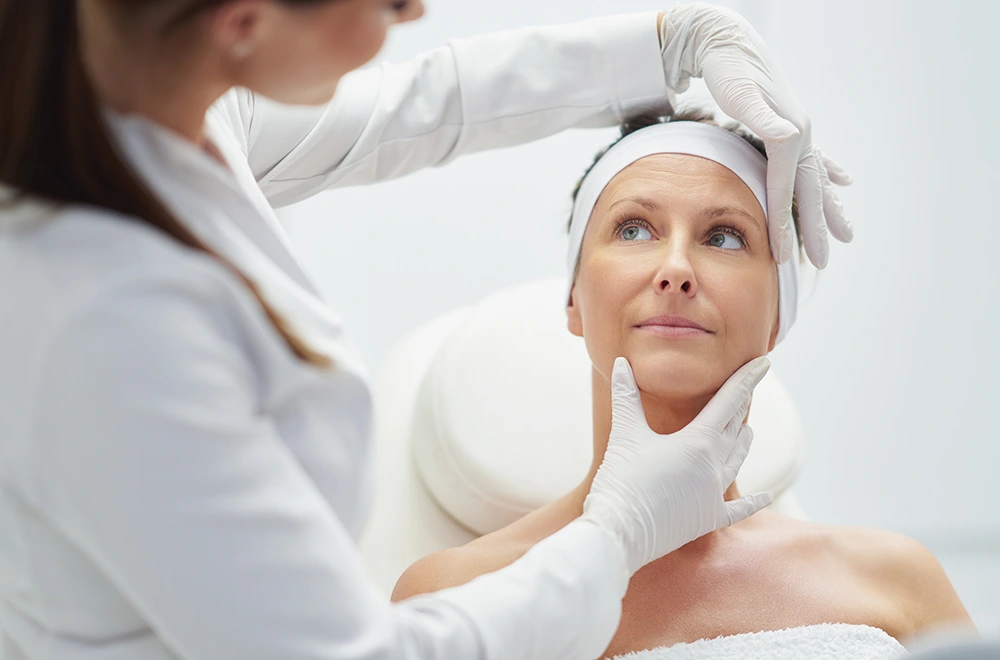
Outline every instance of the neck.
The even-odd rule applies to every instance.
[[[678,400],[659,399],[640,392],[641,399],[647,423],[654,432],[663,435],[675,433],[690,424],[710,400],[710,396]],[[590,471],[578,490],[585,497],[607,450],[612,421],[610,382],[594,369],[592,373],[593,447],[593,459]],[[724,495],[725,502],[741,498],[736,481],[729,485]],[[579,503],[582,509],[582,498]]]
[[[80,23],[82,51],[87,71],[100,103],[121,114],[140,114],[160,124],[199,146],[203,144],[204,121],[207,110],[228,88],[220,71],[213,70],[209,58],[199,57],[193,48],[186,51],[181,43],[165,44],[163,38],[148,26],[116,23],[119,18],[108,15],[97,8],[101,3],[80,3]]]

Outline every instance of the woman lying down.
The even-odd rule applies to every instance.
[[[535,544],[579,516],[591,482],[604,455],[611,426],[610,379],[616,356],[625,356],[631,363],[649,427],[661,434],[670,434],[689,424],[732,373],[752,359],[767,353],[784,337],[795,318],[798,270],[795,256],[778,266],[771,254],[766,216],[766,160],[762,143],[740,127],[719,128],[706,113],[688,112],[666,119],[641,119],[622,126],[623,137],[597,158],[577,190],[570,228],[571,283],[567,307],[569,331],[583,338],[592,363],[594,461],[586,480],[563,497],[494,533],[418,561],[402,575],[393,593],[394,601],[463,583],[514,562]],[[794,520],[766,509],[743,522],[703,536],[635,573],[624,601],[622,621],[605,656],[655,649],[636,658],[753,657],[755,646],[801,650],[786,657],[817,657],[810,650],[822,649],[821,657],[890,658],[904,650],[899,641],[939,626],[972,627],[972,622],[934,555],[910,539],[890,532],[864,528],[838,528]],[[735,482],[725,492],[726,501],[741,497]]]

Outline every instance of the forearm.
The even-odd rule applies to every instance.
[[[597,657],[609,644],[619,624],[622,601],[628,585],[628,573],[621,547],[608,533],[590,522],[574,521],[534,546],[519,559],[497,571],[483,574],[460,586],[402,601],[399,607],[413,607],[427,602],[450,603],[466,614],[480,632],[486,658],[519,658],[530,660],[547,658],[586,659]]]
[[[454,40],[411,61],[352,73],[343,80],[336,96],[326,109],[290,110],[261,99],[246,101],[254,108],[238,113],[247,132],[248,155],[259,182],[275,206],[291,203],[330,187],[365,184],[402,176],[425,167],[437,166],[466,154],[530,142],[570,128],[614,126],[633,113],[662,111],[669,105],[658,36],[654,37],[654,11],[553,26],[531,27]]]

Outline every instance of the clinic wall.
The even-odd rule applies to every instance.
[[[915,536],[937,553],[981,627],[1000,632],[1000,514],[992,487],[1000,456],[997,415],[1000,371],[1000,229],[996,193],[1000,185],[1000,136],[994,116],[997,106],[995,26],[1000,24],[1000,3],[950,3],[948,10],[933,2],[773,2],[722,2],[746,15],[764,35],[813,120],[816,143],[850,170],[857,182],[840,195],[857,230],[854,245],[833,245],[830,266],[810,283],[797,327],[772,356],[775,369],[790,388],[807,424],[808,444],[797,493],[812,519],[825,523],[882,527]],[[570,190],[597,150],[615,137],[613,129],[568,132],[525,147],[471,156],[450,165],[370,188],[335,191],[282,212],[298,250],[330,302],[340,312],[373,371],[393,344],[426,320],[511,284],[563,274]],[[452,0],[429,0],[428,16],[420,23],[397,30],[381,57],[399,61],[448,39],[527,24],[553,23],[617,12],[664,8],[671,4],[615,0],[511,0],[496,6]]]

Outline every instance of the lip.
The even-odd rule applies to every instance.
[[[636,327],[649,332],[663,336],[672,337],[692,337],[708,335],[713,333],[694,321],[679,316],[659,315],[645,320]]]

